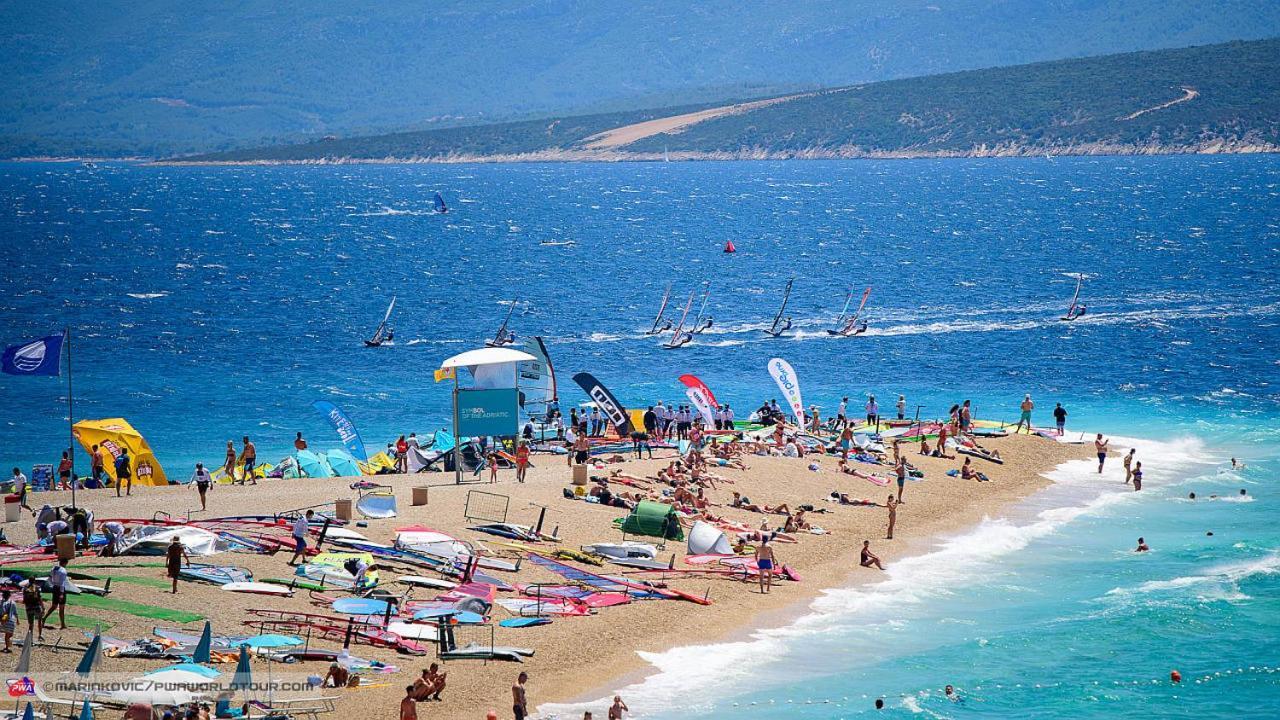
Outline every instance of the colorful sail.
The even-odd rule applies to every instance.
[[[675,348],[688,343],[692,338],[683,330],[685,322],[690,311],[695,294],[691,292],[681,317],[674,330],[671,338],[664,346],[668,348]]]

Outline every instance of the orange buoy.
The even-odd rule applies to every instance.
[[[724,247],[724,253],[733,253],[737,251],[734,245],[731,240],[727,241]]]
[[[1182,678],[1181,673],[1175,669],[1170,672],[1170,678],[1171,682],[1175,683],[1180,683]]]

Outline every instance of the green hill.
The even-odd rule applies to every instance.
[[[1171,50],[1132,53],[936,75],[827,90],[748,111],[704,120],[675,132],[652,135],[606,151],[588,150],[585,140],[603,131],[652,119],[677,115],[708,106],[690,106],[353,138],[191,157],[197,161],[286,161],[416,159],[527,155],[552,159],[654,158],[667,151],[679,157],[759,157],[1219,151],[1270,150],[1280,146],[1280,38]]]
[[[0,157],[79,154],[160,156],[316,139],[333,133],[348,136],[664,106],[1110,53],[1280,36],[1280,3],[1245,0],[803,0],[745,3],[674,0],[505,0],[501,2],[394,0],[354,4],[340,0],[234,0],[228,3],[176,3],[171,0],[95,0],[91,2],[0,2]]]

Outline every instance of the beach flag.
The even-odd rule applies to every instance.
[[[440,382],[443,380],[456,378],[456,368],[452,367],[447,368],[443,368],[435,370],[434,375],[435,382]]]
[[[61,368],[61,355],[65,334],[61,333],[7,347],[0,358],[0,370],[7,374],[37,376],[59,376]]]

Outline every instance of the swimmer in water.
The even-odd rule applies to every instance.
[[[955,691],[953,686],[949,684],[945,686],[944,693],[946,697],[950,700],[954,702],[962,702],[962,700]]]
[[[1242,488],[1241,488],[1239,492],[1240,496],[1245,496],[1248,494],[1247,493],[1246,489]]]
[[[1188,496],[1190,500],[1194,500],[1196,499],[1196,495],[1194,492],[1190,492]]]
[[[1150,550],[1149,546],[1145,543],[1145,539],[1142,537],[1140,537],[1135,551],[1139,553],[1143,552],[1147,552]]]
[[[1231,467],[1236,470],[1243,469],[1248,466],[1242,462],[1237,461],[1237,459],[1232,456],[1231,461]]]

